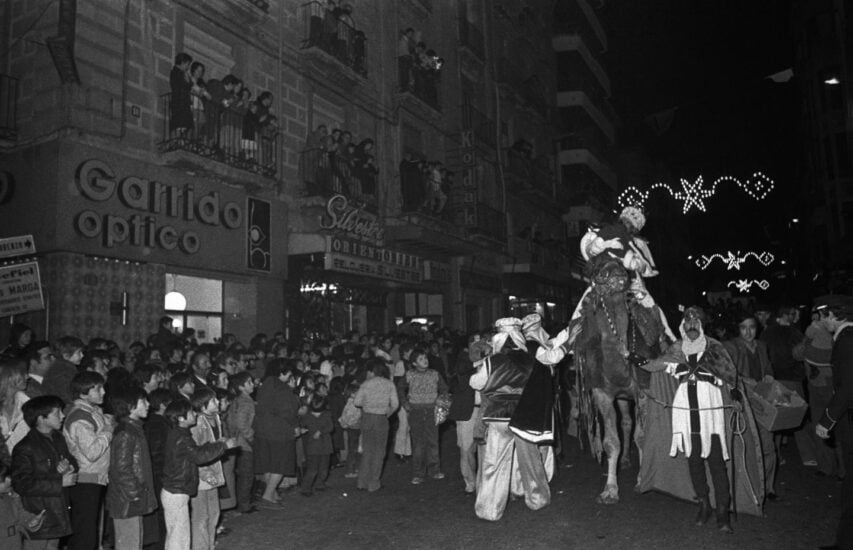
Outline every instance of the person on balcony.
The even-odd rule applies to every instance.
[[[170,74],[170,116],[169,127],[173,137],[182,137],[193,128],[193,117],[191,107],[191,92],[192,84],[189,72],[189,68],[192,62],[192,56],[182,52],[176,55],[174,65]]]
[[[205,104],[209,102],[211,97],[206,88],[204,77],[206,68],[203,63],[197,61],[192,63],[190,68],[191,90],[191,105],[195,130],[195,139],[206,139],[207,135],[207,117],[205,111]]]
[[[207,106],[207,116],[208,120],[207,131],[207,138],[217,147],[221,147],[227,142],[224,130],[226,121],[225,112],[235,100],[234,93],[234,89],[239,80],[235,75],[230,74],[221,79],[209,79],[206,83],[206,90],[210,97],[210,100]]]
[[[373,154],[374,148],[374,141],[367,137],[356,146],[354,156],[354,175],[359,181],[361,185],[360,195],[364,195],[375,196],[376,190],[376,179],[379,171],[375,164],[375,159]]]

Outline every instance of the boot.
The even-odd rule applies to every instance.
[[[700,526],[704,525],[710,518],[712,513],[712,509],[709,497],[708,495],[703,495],[705,496],[699,497],[699,509],[695,521],[695,525]]]
[[[732,534],[733,532],[730,521],[730,515],[728,511],[717,512],[716,518],[717,528],[721,531],[725,533]]]

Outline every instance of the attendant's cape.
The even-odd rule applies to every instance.
[[[642,460],[637,488],[642,492],[656,490],[693,502],[696,497],[691,481],[686,457],[681,452],[675,457],[670,456],[672,440],[672,409],[668,405],[672,405],[679,382],[665,371],[667,363],[687,363],[679,340],[664,354],[646,364],[643,368],[651,372],[650,386],[645,392],[644,414],[637,417],[644,434],[640,441]],[[757,425],[742,381],[737,377],[731,361],[723,359],[727,353],[720,342],[708,337],[705,354],[709,354],[709,370],[725,382],[722,393],[725,419],[726,433],[731,459],[726,462],[730,482],[732,486],[733,511],[762,516],[765,487],[762,447]],[[729,389],[737,386],[743,396],[741,413],[735,415]],[[709,483],[713,500],[713,486]]]

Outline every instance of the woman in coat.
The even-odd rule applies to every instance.
[[[271,361],[267,366],[263,383],[258,391],[254,423],[254,448],[255,472],[263,475],[266,486],[260,504],[267,507],[279,506],[279,499],[276,490],[283,477],[296,476],[296,439],[298,432],[298,417],[299,401],[293,390],[295,386],[295,378],[283,359],[278,358]]]

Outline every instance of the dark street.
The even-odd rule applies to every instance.
[[[261,510],[255,514],[227,520],[232,533],[218,542],[217,548],[232,550],[261,548],[434,549],[511,549],[516,548],[619,549],[806,549],[831,542],[838,516],[837,500],[839,484],[836,480],[814,475],[815,469],[797,465],[793,441],[782,449],[787,463],[780,468],[777,486],[781,500],[766,505],[766,518],[738,515],[732,536],[718,532],[712,522],[703,527],[694,527],[695,505],[658,493],[636,494],[631,489],[636,471],[636,452],[633,457],[634,468],[620,480],[620,503],[614,506],[597,505],[595,497],[603,486],[605,469],[585,452],[578,452],[575,439],[569,439],[570,448],[552,485],[552,504],[539,512],[528,511],[521,500],[508,503],[503,519],[493,524],[476,518],[473,511],[474,495],[465,495],[456,460],[455,435],[452,428],[443,433],[442,469],[448,476],[440,481],[431,480],[419,486],[410,485],[410,463],[400,464],[393,458],[387,462],[381,491],[371,494],[356,490],[354,479],[344,479],[342,468],[331,472],[328,491],[305,498],[294,489],[285,494],[282,511]]]

